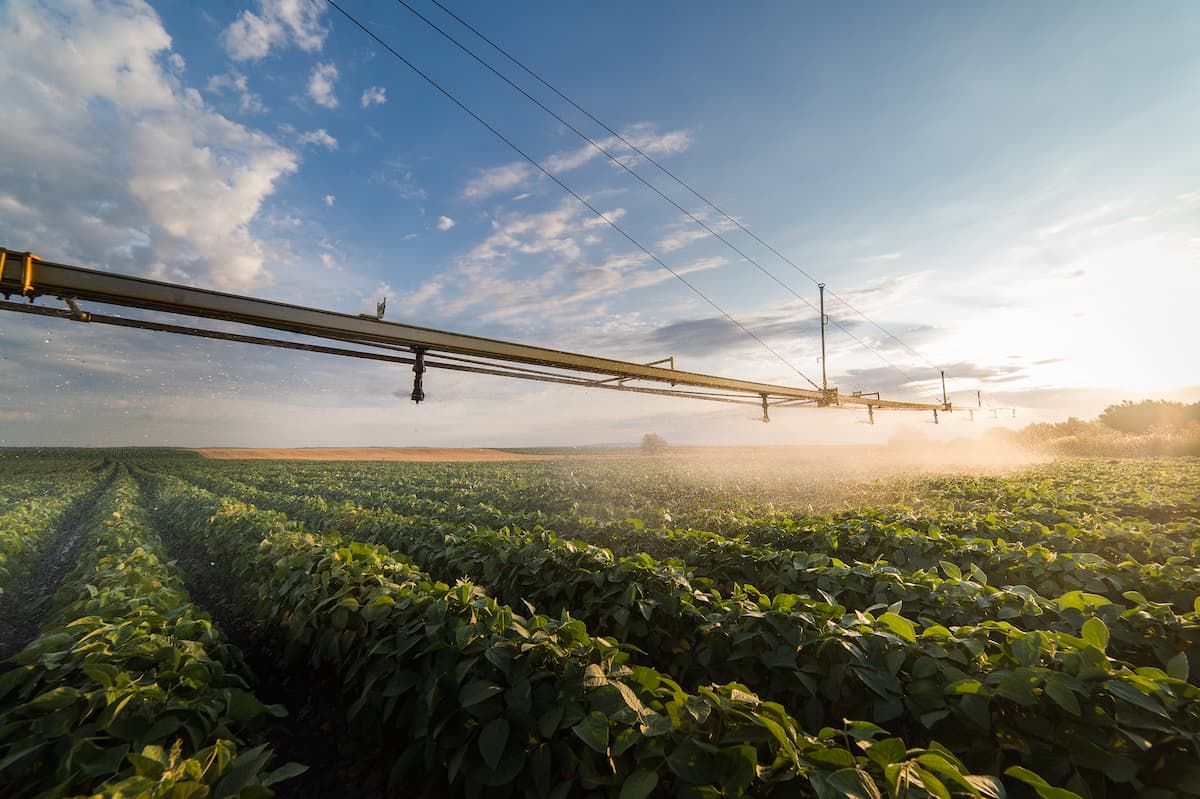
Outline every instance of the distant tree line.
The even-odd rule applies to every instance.
[[[1184,428],[1190,424],[1200,423],[1200,401],[1189,405],[1179,402],[1160,400],[1145,400],[1134,402],[1126,400],[1117,405],[1109,405],[1098,417],[1099,422],[1113,429],[1132,434],[1144,434],[1157,430],[1167,431]]]
[[[641,444],[641,449],[644,455],[657,455],[665,453],[669,447],[668,443],[661,435],[653,433],[648,433],[643,436]]]
[[[1115,405],[1109,405],[1094,421],[1086,421],[1073,417],[1059,423],[1036,423],[1009,434],[1017,443],[1027,448],[1062,455],[1076,456],[1133,457],[1161,455],[1200,455],[1200,402],[1191,404],[1161,400],[1144,400],[1136,402],[1127,400]]]

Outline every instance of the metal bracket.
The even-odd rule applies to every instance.
[[[21,291],[31,303],[36,295],[33,284],[34,266],[34,260],[41,260],[31,252],[19,254],[22,259],[22,270],[20,279]],[[0,251],[0,276],[2,276],[8,255],[8,251]],[[5,296],[6,300],[9,294],[6,290]]]
[[[91,317],[89,313],[81,309],[77,304],[74,298],[70,297],[62,298],[71,311],[71,318],[76,321],[85,322],[91,321]]]
[[[412,401],[418,404],[425,400],[425,394],[423,388],[423,375],[426,370],[424,359],[427,348],[420,346],[414,346],[413,349],[415,356],[413,367],[414,378],[413,379],[413,389],[411,395]]]
[[[764,393],[761,396],[761,403],[763,415],[761,421],[764,423],[770,423],[769,412],[768,395]]]

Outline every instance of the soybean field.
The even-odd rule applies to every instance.
[[[848,797],[1041,797],[1200,797],[1200,459],[1063,460],[992,474],[847,475],[780,458],[715,460],[642,456],[473,464],[208,460],[190,453],[150,450],[4,451],[0,461],[0,797],[386,797]]]

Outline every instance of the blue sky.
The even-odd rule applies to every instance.
[[[1093,414],[1110,402],[1149,395],[1200,400],[1200,361],[1190,351],[1200,332],[1193,304],[1200,288],[1200,53],[1200,7],[1180,1],[1142,9],[1116,3],[903,4],[712,3],[446,4],[919,353],[919,357],[832,299],[829,314],[877,352],[830,328],[830,383],[920,401],[938,395],[935,366],[946,368],[953,398],[1022,408],[1018,422]],[[676,356],[680,368],[793,384],[801,379],[332,9],[317,0],[264,0],[218,4],[9,0],[0,7],[0,84],[10,122],[0,132],[0,244],[52,259],[357,313],[387,295],[390,319],[633,360]],[[749,424],[750,411],[433,372],[427,405],[412,407],[402,370],[4,314],[0,319],[0,444],[503,445],[630,441],[653,429],[676,441],[711,443],[885,440],[904,424],[933,432],[928,420],[894,415],[869,429],[857,413],[778,412],[771,426]],[[345,8],[801,368],[820,379],[814,312],[391,0],[346,0]],[[811,303],[817,288],[522,73],[426,0],[410,2],[714,228]],[[955,420],[936,433],[957,436],[982,429]]]

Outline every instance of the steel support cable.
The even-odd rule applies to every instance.
[[[702,299],[817,390],[821,390],[819,386],[786,358],[724,309],[610,218],[572,189],[507,137],[477,114],[456,96],[402,55],[333,0],[325,1],[363,32],[489,131],[575,199],[691,290]]]
[[[725,211],[619,132],[592,114],[508,51],[437,0],[429,0],[436,6],[560,98],[617,139],[668,177],[755,241],[815,284],[819,281],[797,264],[745,226],[737,219]],[[866,321],[892,339],[932,369],[938,368],[926,358],[892,333],[877,323],[834,291],[828,290],[829,294]],[[512,85],[511,81],[424,17],[414,10],[403,0],[396,0],[482,63],[490,70]],[[709,227],[650,184],[623,163],[609,155],[617,163],[704,227],[715,236],[725,241],[723,237],[712,231]],[[530,97],[533,101],[553,115],[563,124],[576,130],[538,101]],[[728,245],[757,267],[757,262],[745,255],[733,245]],[[527,93],[514,85],[517,90],[529,97]],[[811,302],[804,300],[812,309]],[[860,341],[868,349],[874,350]]]
[[[514,82],[448,32],[429,19],[405,0],[395,1],[513,89],[582,139],[608,159],[672,206],[815,312],[820,313],[819,309],[806,298],[723,235],[615,156],[610,151]],[[740,228],[746,230],[742,225],[697,193],[623,136],[585,111],[502,49],[434,0],[436,4],[511,60],[643,157],[648,159],[663,171]],[[838,322],[831,320],[834,325],[865,349],[873,353],[888,366],[901,374],[908,382],[916,382],[909,374]],[[837,298],[869,322],[876,324],[844,300]],[[786,261],[786,257],[758,240]],[[810,275],[800,270],[807,278],[816,282]]]

